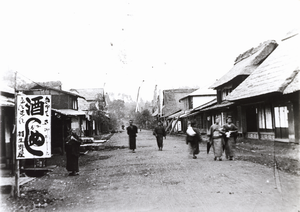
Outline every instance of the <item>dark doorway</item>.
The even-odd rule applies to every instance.
[[[250,132],[257,132],[257,124],[256,107],[254,106],[250,106],[246,108],[246,117],[247,131]]]

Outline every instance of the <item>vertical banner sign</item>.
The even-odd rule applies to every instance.
[[[51,157],[51,95],[21,95],[17,97],[17,125],[16,156],[17,159],[49,158]]]

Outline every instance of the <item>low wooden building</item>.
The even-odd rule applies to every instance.
[[[198,89],[171,89],[167,90],[163,90],[163,102],[162,115],[165,117],[167,117],[175,112],[179,110],[183,110],[184,108],[184,104],[183,102],[179,102],[179,99],[193,92]]]
[[[240,133],[242,133],[241,122],[239,114],[240,109],[235,102],[228,101],[227,96],[232,92],[256,70],[263,62],[277,47],[277,43],[273,40],[269,40],[261,44],[255,48],[251,48],[236,58],[233,68],[213,84],[209,88],[216,90],[217,94],[217,104],[203,110],[204,111],[210,114],[211,123],[214,123],[216,116],[222,117],[220,123],[221,125],[225,124],[227,116],[232,116],[233,122],[238,128]],[[245,90],[243,92],[247,93],[249,91]]]
[[[300,37],[299,32],[295,31],[290,33],[281,41],[276,49],[272,52],[270,56],[260,64],[258,68],[253,71],[250,76],[237,87],[227,96],[227,100],[229,100],[238,106],[237,115],[240,121],[240,129],[245,136],[249,138],[268,140],[274,140],[299,143],[299,136],[300,132],[299,121],[300,105],[299,101],[300,93],[299,75],[300,67]]]
[[[14,133],[13,135],[15,120],[15,93],[14,89],[11,88],[2,84],[1,87],[0,104],[1,110],[0,114],[1,120],[0,124],[1,130],[0,128],[1,134],[0,140],[1,146],[1,168],[9,170],[10,170],[12,174],[13,169],[13,165],[15,154],[13,150]]]
[[[178,100],[183,103],[183,108],[184,114],[180,116],[181,123],[181,127],[183,132],[186,132],[187,126],[187,122],[192,119],[196,121],[198,129],[199,128],[204,130],[201,131],[205,132],[204,128],[206,128],[206,122],[203,120],[204,114],[199,115],[195,116],[190,115],[194,113],[198,110],[194,110],[200,107],[208,102],[210,102],[216,98],[216,92],[211,89],[207,89],[201,88],[193,92],[184,96]]]
[[[211,112],[205,108],[209,108],[217,104],[217,102],[216,98],[213,99],[195,108],[190,111],[190,113],[183,116],[182,118],[186,117],[188,121],[189,120],[193,120],[197,122],[196,123],[197,126],[200,130],[202,134],[207,134],[208,131],[212,123],[211,114]]]
[[[176,113],[179,111],[183,111],[184,114],[184,109],[185,107],[184,102],[180,102],[179,99],[197,90],[198,89],[170,89],[168,90],[163,90],[163,98],[162,102],[161,115],[162,115],[159,119],[163,121],[165,126],[167,123],[169,127],[174,120],[176,122],[176,126],[171,128],[180,132],[182,131],[181,122],[179,119],[180,113]],[[168,117],[172,114],[172,118]],[[175,113],[175,117],[173,117],[174,115]]]
[[[98,135],[102,133],[106,133],[109,132],[109,128],[108,124],[109,120],[109,116],[106,109],[106,104],[107,106],[106,99],[104,93],[104,89],[102,88],[86,88],[82,89],[70,89],[70,91],[82,96],[86,99],[78,99],[79,109],[83,111],[85,111],[88,116],[88,120],[87,118],[82,124],[82,129],[84,133],[85,136],[91,136]],[[95,117],[96,113],[102,113],[102,116],[103,115],[101,120]]]
[[[53,153],[64,153],[64,147],[65,139],[67,136],[68,129],[80,129],[82,122],[86,119],[86,115],[84,111],[79,110],[78,105],[78,98],[85,98],[77,94],[72,92],[61,90],[60,87],[53,86],[49,86],[54,83],[48,82],[50,83],[36,83],[32,86],[25,89],[18,89],[22,92],[27,95],[51,95],[52,101],[51,100],[52,105],[51,122],[51,145]]]

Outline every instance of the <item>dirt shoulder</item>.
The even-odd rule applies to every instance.
[[[4,200],[1,204],[2,209],[6,211],[137,211],[283,211],[300,210],[299,197],[299,172],[292,170],[292,163],[298,171],[300,167],[291,162],[297,161],[297,146],[282,147],[276,143],[262,146],[245,140],[237,142],[237,161],[223,161],[217,162],[213,160],[213,153],[206,154],[206,142],[200,143],[200,153],[197,159],[193,160],[189,154],[183,136],[168,136],[164,143],[164,151],[158,151],[155,140],[152,135],[151,131],[143,131],[138,134],[137,153],[130,153],[128,149],[128,139],[125,133],[117,133],[98,151],[91,151],[87,154],[80,157],[80,176],[70,177],[65,169],[65,156],[56,155],[49,160],[49,164],[57,164],[55,170],[42,177],[37,178],[21,187],[21,197],[17,199],[9,198]],[[275,162],[282,171],[274,169]]]
[[[236,149],[238,153],[237,160],[249,161],[267,166],[272,167],[276,166],[279,170],[296,175],[300,176],[300,145],[292,143],[285,143],[273,141],[263,141],[247,139],[238,139],[236,146]]]

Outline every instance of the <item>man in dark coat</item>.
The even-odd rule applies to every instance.
[[[164,127],[162,125],[161,121],[158,121],[158,126],[156,127],[155,128],[153,132],[153,135],[156,137],[157,143],[159,150],[160,151],[162,151],[163,145],[163,138],[164,136],[166,140],[166,133]]]
[[[127,133],[129,136],[129,149],[131,149],[134,154],[136,147],[136,136],[138,135],[136,135],[138,132],[138,128],[134,125],[133,124],[133,120],[130,120],[129,123],[130,125],[125,129],[127,129]]]

